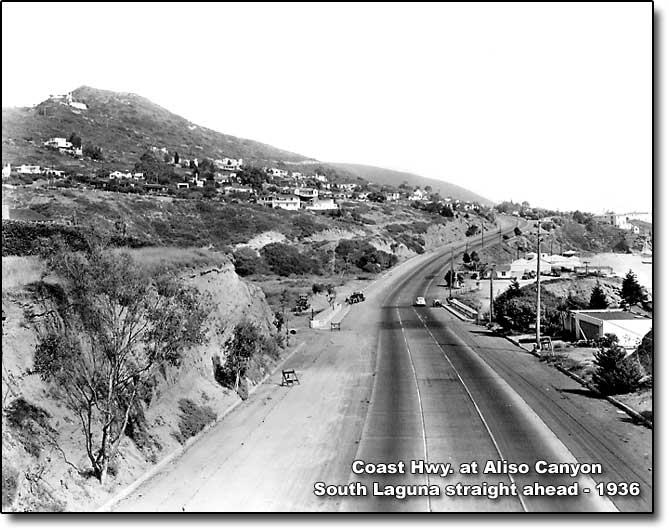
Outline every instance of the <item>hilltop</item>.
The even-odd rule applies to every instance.
[[[448,182],[425,177],[411,173],[392,170],[374,166],[345,163],[330,163],[331,166],[355,174],[364,179],[374,183],[398,187],[405,182],[412,189],[417,186],[423,188],[430,185],[434,192],[439,194],[444,197],[448,196],[465,201],[477,202],[486,206],[491,206],[493,202],[467,189]]]
[[[3,145],[3,160],[23,155],[26,143],[34,142],[37,146],[50,137],[67,136],[75,130],[85,142],[101,146],[108,162],[132,165],[137,161],[143,152],[153,146],[179,152],[185,157],[222,157],[243,158],[260,162],[288,161],[292,162],[309,161],[307,157],[272,147],[261,143],[224,134],[194,124],[182,117],[172,113],[143,97],[130,93],[119,93],[83,86],[71,92],[73,99],[86,105],[85,111],[65,104],[60,100],[48,99],[32,108],[2,108]]]
[[[406,180],[412,185],[430,185],[455,199],[476,201],[489,205],[489,201],[459,186],[415,175],[378,168],[351,164],[331,164],[255,141],[224,134],[196,124],[136,94],[115,92],[83,86],[71,92],[72,100],[80,105],[71,106],[62,98],[50,98],[33,107],[2,108],[2,164],[33,164],[52,167],[74,173],[97,173],[101,171],[130,170],[146,150],[163,149],[166,154],[177,152],[182,159],[199,159],[242,158],[247,165],[277,167],[294,171],[310,171],[327,176],[331,182],[354,182],[371,181],[376,183],[397,186]],[[93,145],[102,148],[103,162],[86,157],[80,159],[69,157],[44,147],[43,143],[51,137],[69,137],[73,132],[80,136],[84,146]]]

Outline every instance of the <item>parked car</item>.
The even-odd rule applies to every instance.
[[[415,301],[415,306],[426,306],[426,301],[424,297],[417,297]]]
[[[352,304],[362,302],[366,299],[365,298],[364,293],[360,292],[361,291],[356,291],[351,294],[346,300],[347,304]]]
[[[438,299],[434,299],[433,302],[433,307],[440,307],[442,306],[442,302]]]

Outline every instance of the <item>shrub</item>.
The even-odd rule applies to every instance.
[[[261,274],[267,272],[268,268],[263,258],[258,255],[252,248],[243,247],[233,252],[234,263],[236,272],[241,276],[246,276],[254,274]]]
[[[290,245],[282,243],[272,243],[263,247],[261,252],[265,260],[273,272],[282,276],[287,276],[291,274],[303,275],[318,270],[318,265],[314,260],[302,254],[294,247]]]
[[[2,507],[3,511],[11,507],[16,497],[18,486],[18,471],[14,468],[3,458],[2,465]]]
[[[397,256],[376,249],[369,243],[365,241],[346,239],[340,240],[335,250],[336,255],[339,260],[337,268],[340,271],[344,270],[348,264],[352,264],[359,268],[368,272],[375,272],[392,267],[396,264],[398,260]]]
[[[264,336],[261,342],[261,349],[263,353],[269,357],[274,360],[278,360],[280,356],[280,352],[279,343],[276,336]]]
[[[626,393],[636,390],[642,377],[641,367],[637,361],[633,356],[627,356],[625,349],[620,346],[616,340],[612,343],[610,347],[600,349],[594,356],[594,362],[596,366],[595,372],[593,375],[593,382],[597,388],[601,393],[606,395]]]
[[[172,433],[179,443],[184,444],[187,440],[200,432],[209,424],[215,421],[217,417],[216,413],[208,406],[199,406],[190,399],[182,398],[178,403],[181,414],[179,421],[179,432]]]
[[[11,427],[15,429],[19,439],[27,452],[37,458],[41,455],[42,441],[40,435],[40,431],[50,433],[54,432],[49,423],[50,414],[45,410],[40,407],[29,402],[22,397],[20,397],[10,403],[6,410],[7,423]]]
[[[422,254],[425,250],[424,248],[425,242],[423,238],[419,236],[412,236],[405,234],[400,235],[395,238],[398,242],[403,244],[409,249],[418,254]]]
[[[218,363],[215,370],[215,377],[219,384],[239,392],[241,383],[245,380],[246,373],[253,358],[257,357],[262,350],[264,337],[256,324],[247,320],[243,320],[236,325],[232,335],[225,341],[224,348],[226,355],[225,361],[222,365]],[[220,330],[218,334],[222,334],[225,330]]]
[[[479,228],[475,225],[470,225],[467,229],[465,233],[466,236],[469,237],[474,235],[478,233],[479,232]]]
[[[643,338],[637,349],[637,357],[646,375],[653,376],[653,333],[651,329]]]
[[[316,221],[312,215],[300,213],[293,218],[292,223],[297,237],[302,238],[310,236],[317,232],[318,232],[327,228],[327,226]]]

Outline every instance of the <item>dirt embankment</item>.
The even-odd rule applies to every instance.
[[[96,479],[78,471],[89,469],[79,418],[67,408],[50,386],[32,373],[34,350],[38,340],[39,316],[53,306],[48,299],[36,300],[35,295],[22,285],[2,292],[3,322],[2,355],[3,410],[20,398],[44,411],[37,419],[26,419],[23,427],[9,426],[7,415],[3,413],[2,446],[3,476],[3,509],[15,511],[75,511],[86,510],[102,502],[110,493],[130,483],[163,458],[181,446],[172,433],[179,431],[180,410],[177,401],[187,397],[199,406],[207,405],[219,415],[239,399],[237,394],[223,388],[214,380],[212,357],[222,354],[222,346],[237,322],[244,318],[254,321],[268,334],[273,330],[273,317],[260,288],[240,280],[230,262],[218,266],[182,271],[181,277],[201,291],[209,293],[215,306],[207,324],[207,340],[204,345],[188,352],[181,367],[164,371],[145,411],[147,434],[140,443],[125,438],[106,485],[101,486]],[[254,366],[250,374],[251,379],[258,382],[275,361],[265,358]]]

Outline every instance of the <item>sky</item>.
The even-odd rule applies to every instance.
[[[510,200],[563,210],[610,211],[649,211],[652,206],[652,3],[456,4],[279,4],[23,4],[2,2],[2,106],[32,106],[54,93],[64,93],[81,85],[139,94],[198,124],[226,133],[249,138],[322,160],[367,164],[411,172],[458,184],[495,201]]]

